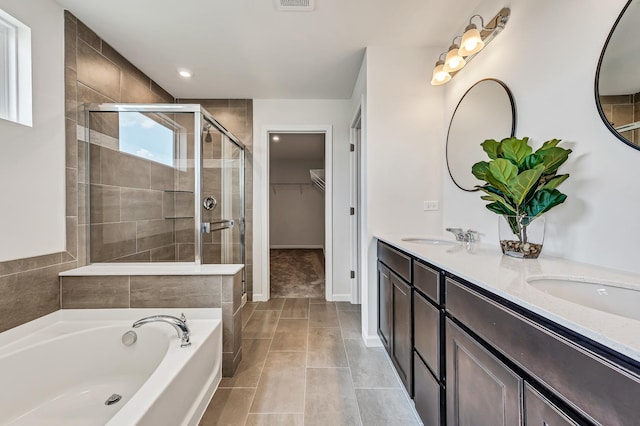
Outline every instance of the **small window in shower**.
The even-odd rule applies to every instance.
[[[119,115],[119,151],[124,152],[172,167],[175,165],[174,138],[174,130],[163,123],[159,116],[151,116],[136,112],[121,112]]]

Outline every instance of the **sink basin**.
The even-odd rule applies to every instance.
[[[456,241],[435,238],[421,237],[408,237],[400,239],[403,240],[401,241],[419,244],[432,245],[451,245],[460,244]]]
[[[528,284],[550,295],[578,304],[605,312],[611,313],[640,321],[640,289],[627,288],[622,284],[607,282],[599,282],[587,279],[568,277],[529,277],[527,280]]]

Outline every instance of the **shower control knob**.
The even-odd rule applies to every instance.
[[[212,196],[208,196],[203,199],[203,207],[207,210],[214,210],[217,205],[217,200]]]

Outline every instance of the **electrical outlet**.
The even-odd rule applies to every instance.
[[[430,200],[428,201],[424,201],[424,211],[434,211],[439,210],[439,201],[435,200]]]

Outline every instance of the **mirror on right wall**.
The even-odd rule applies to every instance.
[[[630,0],[626,4],[611,30],[603,48],[596,73],[595,84],[595,97],[599,113],[605,124],[616,137],[633,148],[640,150],[640,0]]]

